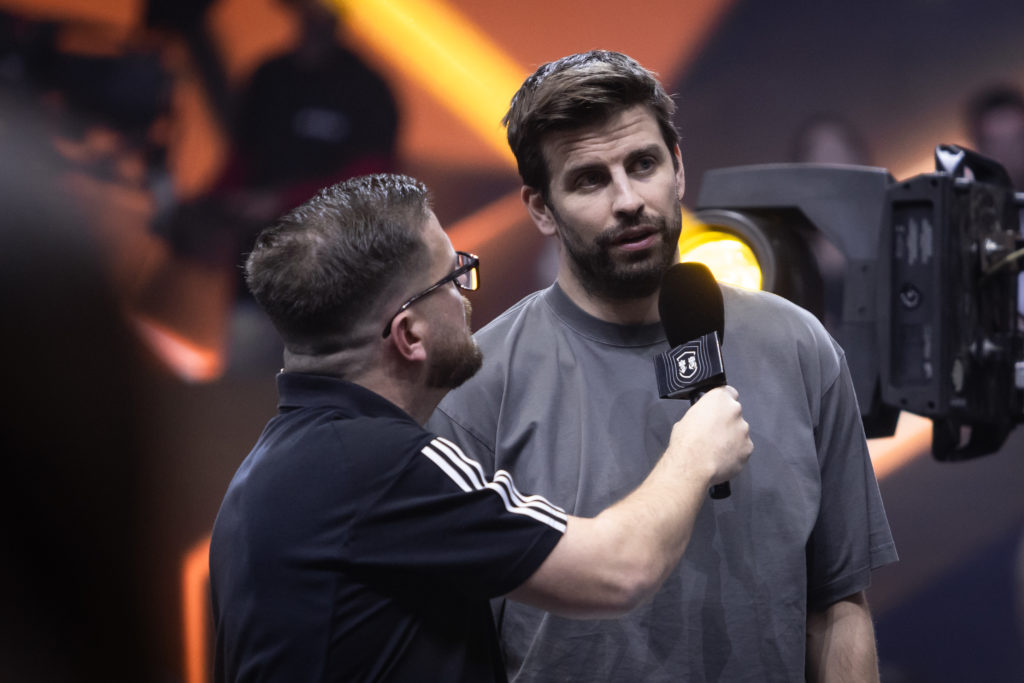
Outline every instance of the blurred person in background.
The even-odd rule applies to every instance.
[[[398,108],[389,84],[356,53],[340,43],[338,8],[321,0],[276,0],[295,16],[299,31],[293,47],[259,65],[230,105],[229,155],[221,175],[208,193],[177,208],[155,229],[167,238],[178,257],[233,270],[236,275],[236,299],[231,322],[227,373],[262,373],[269,367],[280,367],[282,348],[268,320],[251,299],[241,276],[244,258],[259,231],[283,213],[309,198],[320,188],[359,174],[393,171],[397,167],[396,150],[399,121]]]
[[[966,108],[966,124],[969,141],[975,151],[1000,163],[1008,173],[1015,189],[1024,192],[1024,95],[1019,87],[1008,85],[996,85],[980,90],[971,97]]]
[[[848,118],[829,112],[819,112],[804,119],[797,128],[792,144],[791,161],[798,163],[853,165],[872,165],[872,154],[866,140],[857,127]],[[844,272],[847,266],[846,259],[839,248],[819,231],[814,231],[810,237],[808,245],[813,252],[823,280],[823,321],[828,329],[842,320]]]
[[[872,165],[872,155],[866,141],[857,128],[847,118],[834,114],[822,112],[811,116],[802,121],[798,127],[793,142],[792,161],[800,163],[815,163],[853,165]]]
[[[339,43],[339,9],[327,6],[322,0],[276,0],[296,15],[300,33],[293,49],[259,65],[236,101],[232,136],[233,155],[222,182],[222,191],[248,191],[252,202],[265,209],[259,219],[265,224],[315,194],[320,188],[357,175],[395,170],[399,110],[387,81],[354,52]]]

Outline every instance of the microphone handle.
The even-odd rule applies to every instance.
[[[730,483],[727,481],[722,483],[711,486],[709,492],[710,497],[717,500],[727,498],[731,495],[731,488]]]
[[[712,485],[709,490],[709,494],[712,499],[718,500],[728,498],[731,494],[731,488],[730,483],[728,481],[718,484]],[[691,406],[699,400],[706,392],[706,390],[695,392],[691,397]]]

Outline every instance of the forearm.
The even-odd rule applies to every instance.
[[[822,683],[859,683],[879,680],[877,656],[873,624],[865,596],[862,592],[839,601],[821,612],[808,612],[807,632],[806,681]]]
[[[529,581],[511,594],[509,598],[531,604],[561,615],[580,618],[613,617],[626,613],[651,597],[678,563],[689,541],[695,520],[707,494],[708,478],[697,474],[682,477],[666,464],[660,463],[642,485],[627,497],[594,518],[570,517],[566,533],[551,555]]]
[[[711,483],[711,473],[696,467],[680,467],[680,462],[663,459],[641,486],[630,496],[604,511],[595,521],[604,527],[604,535],[611,548],[618,548],[609,559],[610,571],[633,577],[632,584],[637,588],[633,604],[640,604],[650,598],[679,562],[689,543],[698,514],[708,498],[708,489]]]
[[[679,561],[688,544],[698,514],[707,497],[708,485],[726,480],[738,473],[753,449],[747,424],[742,417],[735,390],[727,386],[710,391],[673,426],[668,448],[646,479],[633,493],[592,519],[570,518],[564,536],[538,570],[509,597],[565,616],[588,617],[615,616],[625,613],[652,596]]]

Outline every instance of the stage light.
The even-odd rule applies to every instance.
[[[1024,193],[1015,195],[1004,170],[994,162],[957,146],[941,145],[935,149],[936,171],[898,182],[883,168],[809,164],[777,164],[717,169],[705,174],[693,219],[712,231],[740,237],[751,249],[762,271],[762,288],[785,297],[815,314],[846,352],[868,437],[892,436],[901,410],[933,419],[933,455],[940,460],[966,459],[998,450],[1013,427],[1024,420],[1024,331],[1018,328],[1017,275],[1021,270],[1022,242],[1018,234],[1019,214],[1024,208]]]
[[[700,209],[684,228],[680,241],[681,260],[696,260],[706,263],[720,281],[771,292],[792,300],[824,319],[827,312],[823,284],[824,273],[819,263],[830,263],[831,259],[819,257],[817,252],[828,253],[829,245],[807,220],[796,213],[778,209],[767,212],[711,208]]]
[[[707,265],[718,281],[750,289],[761,289],[763,280],[762,271],[757,258],[749,244],[737,236],[705,225],[704,228],[681,236],[679,243],[681,262],[699,262]]]

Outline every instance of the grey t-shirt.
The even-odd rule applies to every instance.
[[[565,619],[509,600],[494,605],[511,679],[522,681],[791,681],[804,679],[806,609],[824,606],[869,586],[871,569],[896,560],[896,554],[868,454],[855,396],[843,353],[813,315],[774,295],[722,286],[725,304],[724,360],[729,384],[737,388],[755,448],[748,464],[731,483],[732,497],[704,503],[684,558],[654,599],[622,618],[590,621]],[[574,305],[557,285],[526,297],[476,335],[486,360],[479,374],[444,399],[427,428],[454,439],[486,468],[509,471],[524,490],[534,491],[579,516],[593,516],[631,491],[645,478],[665,448],[672,428],[690,402],[658,398],[652,358],[668,347],[661,325],[619,326],[593,318]]]

